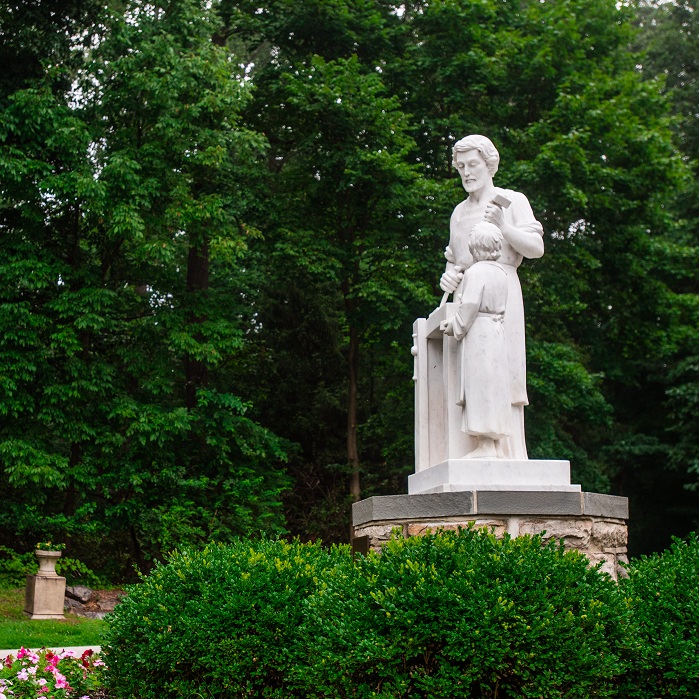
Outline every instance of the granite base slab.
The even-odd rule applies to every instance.
[[[515,491],[532,490],[571,492],[580,492],[582,487],[570,483],[570,462],[566,460],[516,460],[494,459],[451,459],[410,475],[408,481],[408,494],[435,493],[480,490],[511,490]]]

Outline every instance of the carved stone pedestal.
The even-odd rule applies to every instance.
[[[353,530],[356,541],[367,536],[364,542],[368,548],[378,550],[390,537],[393,530],[398,528],[403,536],[421,535],[430,530],[453,530],[473,523],[478,527],[492,528],[497,537],[507,533],[512,537],[545,532],[544,539],[562,539],[566,549],[577,549],[587,556],[592,564],[602,563],[602,570],[615,579],[624,574],[620,563],[627,562],[627,536],[628,498],[585,492],[478,490],[468,491],[374,497],[355,503],[352,510]]]
[[[64,619],[64,603],[66,583],[66,578],[57,575],[55,568],[56,562],[61,555],[60,551],[35,551],[36,555],[39,560],[39,572],[35,575],[27,575],[26,580],[24,614],[33,620],[56,619]]]

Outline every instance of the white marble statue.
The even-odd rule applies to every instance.
[[[459,173],[468,196],[455,209],[451,217],[449,245],[446,250],[447,265],[440,281],[441,289],[450,293],[457,291],[465,272],[475,264],[468,245],[469,235],[476,225],[484,220],[500,228],[503,239],[499,264],[507,276],[507,298],[504,323],[507,352],[507,377],[502,380],[509,386],[510,402],[510,424],[507,437],[500,440],[500,458],[523,460],[528,459],[525,441],[523,407],[527,405],[524,313],[521,289],[516,270],[524,258],[539,258],[544,254],[543,228],[535,218],[526,196],[520,193],[495,187],[493,181],[499,162],[499,153],[490,140],[482,135],[470,135],[457,142],[453,149],[453,163]],[[496,203],[499,194],[512,204],[506,208]]]
[[[463,275],[463,279],[455,294],[456,314],[442,323],[441,328],[448,335],[452,335],[459,343],[459,402],[462,408],[462,430],[476,438],[477,446],[465,458],[486,459],[503,457],[501,441],[511,435],[511,411],[506,340],[504,326],[508,289],[507,273],[497,261],[500,256],[503,237],[499,228],[493,224],[483,221],[475,225],[469,236],[468,247],[474,262]]]

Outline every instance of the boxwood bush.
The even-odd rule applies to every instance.
[[[635,657],[623,694],[631,699],[688,698],[696,699],[699,695],[699,538],[693,533],[687,541],[675,540],[670,549],[662,553],[638,559],[628,570],[630,576],[620,582],[620,590],[630,598],[633,610],[634,628],[632,634]]]
[[[231,545],[211,545],[200,551],[190,550],[173,554],[167,564],[160,565],[139,584],[129,588],[128,595],[110,617],[110,625],[103,648],[108,669],[106,681],[111,690],[110,696],[146,699],[181,697],[207,699],[211,697],[264,697],[284,699],[295,695],[289,684],[304,648],[299,644],[298,629],[304,618],[304,601],[316,590],[326,570],[343,565],[352,566],[348,547],[325,550],[320,545],[264,540],[253,542],[241,540]]]
[[[307,600],[305,623],[301,630],[315,662],[302,670],[306,677],[308,697],[335,697],[380,698],[415,697],[434,699],[536,697],[616,697],[617,680],[624,672],[624,641],[629,609],[610,577],[589,568],[587,558],[554,544],[543,546],[540,537],[499,540],[490,533],[474,530],[456,532],[390,541],[381,556],[368,556],[351,570],[331,571],[326,584]]]
[[[177,553],[129,592],[129,596],[115,611],[104,647],[109,668],[107,682],[113,697],[163,698],[174,697],[366,698],[555,697],[612,697],[623,670],[628,606],[609,577],[589,569],[586,558],[554,544],[543,546],[539,537],[498,540],[488,532],[464,530],[404,540],[392,539],[381,555],[362,556],[353,564],[347,546],[326,550],[317,545],[262,540]]]

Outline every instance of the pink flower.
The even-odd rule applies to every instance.
[[[36,681],[37,684],[41,687],[42,687],[47,684],[47,680],[44,678],[38,678]]]
[[[46,693],[49,691],[49,687],[48,685],[44,685],[37,691],[41,694]]]
[[[17,659],[20,659],[24,657],[28,654],[29,650],[28,652],[24,647],[21,647],[17,655]]]
[[[11,655],[9,655],[5,657],[4,663],[7,668],[11,667],[14,661],[14,657]]]
[[[22,669],[17,675],[17,679],[22,680],[28,680],[28,674],[26,669]]]
[[[61,689],[71,689],[64,675],[56,671],[55,674],[56,688]]]
[[[38,654],[29,652],[27,656],[29,659],[33,664],[37,664],[39,661],[39,656]]]

